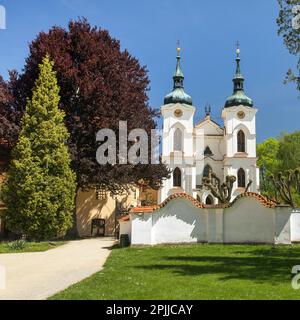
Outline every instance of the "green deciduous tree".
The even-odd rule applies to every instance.
[[[278,172],[280,163],[278,159],[278,152],[280,144],[278,140],[272,137],[268,139],[257,145],[257,152],[258,160],[257,164],[260,168],[260,188],[262,193],[267,196],[271,198],[275,197],[275,192],[274,183],[270,179],[270,177]]]
[[[12,153],[12,159],[7,179],[3,187],[2,197],[7,206],[3,217],[9,230],[19,234],[25,234],[29,238],[39,240],[52,238],[65,233],[72,224],[72,212],[74,205],[75,187],[75,175],[70,167],[70,158],[66,142],[69,136],[68,132],[64,124],[64,112],[58,109],[60,97],[57,83],[56,74],[53,70],[53,64],[47,56],[39,67],[40,73],[34,87],[31,99],[27,101],[26,111],[22,119],[20,137]]]
[[[298,168],[300,165],[300,131],[295,131],[295,132],[288,134],[282,134],[282,135],[279,140],[279,144],[278,153],[277,157],[280,164],[280,170],[284,171]]]
[[[261,177],[260,181],[261,193],[280,202],[294,206],[299,206],[300,204],[299,172],[300,164],[300,131],[296,131],[292,133],[283,133],[278,139],[270,138],[258,145],[257,149],[258,161],[258,165],[260,168]]]

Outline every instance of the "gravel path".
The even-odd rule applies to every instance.
[[[101,270],[103,265],[110,253],[109,249],[116,241],[112,238],[98,238],[96,239],[88,239],[69,242],[65,245],[59,247],[45,252],[33,253],[5,254],[0,254],[0,271],[4,266],[6,278],[5,289],[0,289],[0,300],[43,300],[55,294]]]

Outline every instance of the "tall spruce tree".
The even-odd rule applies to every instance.
[[[12,159],[7,179],[3,187],[2,197],[7,207],[3,217],[8,229],[16,233],[26,235],[31,239],[39,240],[52,238],[65,233],[72,226],[72,213],[74,206],[75,188],[76,190],[75,175],[70,166],[70,157],[66,143],[69,135],[64,123],[65,113],[58,108],[60,98],[56,75],[52,63],[47,55],[39,67],[40,73],[33,89],[31,100],[27,101],[26,110],[22,119],[22,125],[19,139],[12,153]]]

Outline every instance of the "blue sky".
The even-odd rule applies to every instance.
[[[261,1],[219,0],[214,1],[202,0],[125,0],[0,0],[0,4],[5,6],[7,15],[7,30],[0,30],[0,74],[7,79],[7,70],[14,68],[21,71],[28,53],[28,43],[41,31],[46,31],[53,25],[66,26],[70,19],[85,15],[92,24],[109,30],[112,36],[120,39],[122,48],[126,48],[148,68],[151,87],[149,94],[151,106],[160,107],[164,97],[172,88],[172,75],[175,67],[176,41],[180,39],[182,50],[182,66],[185,76],[185,89],[192,97],[197,109],[196,120],[203,118],[205,104],[209,103],[213,110],[212,115],[217,122],[221,122],[220,113],[226,99],[232,92],[232,79],[235,67],[235,44],[238,39],[241,45],[242,71],[246,79],[245,88],[246,94],[252,98],[259,111],[257,115],[257,133],[258,141],[278,135],[283,131],[299,130],[300,108],[300,99],[294,85],[284,85],[283,81],[287,68],[296,66],[296,57],[290,55],[277,35],[276,19],[279,9],[276,0]]]

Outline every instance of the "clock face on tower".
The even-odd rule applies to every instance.
[[[174,113],[174,116],[177,117],[181,117],[183,113],[182,110],[178,109],[176,109]]]
[[[240,119],[244,119],[245,117],[245,113],[243,111],[239,111],[237,114],[238,118]]]

